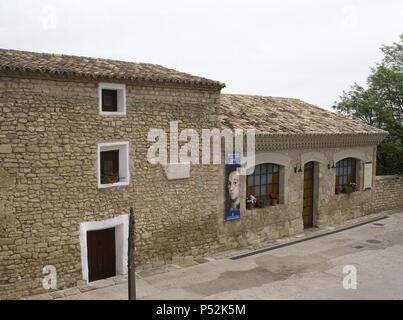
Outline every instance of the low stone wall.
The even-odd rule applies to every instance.
[[[358,218],[369,214],[403,207],[403,176],[377,176],[375,178],[372,190],[354,192],[350,194],[332,194],[328,202],[319,204],[320,209],[319,216],[319,226],[328,226],[338,224],[348,220]]]
[[[395,176],[377,176],[375,181],[374,196],[372,200],[372,212],[375,212],[403,207],[403,176],[393,175]]]
[[[299,211],[294,209],[292,205],[279,204],[275,206],[269,206],[262,208],[255,208],[251,210],[244,210],[241,215],[241,220],[237,221],[231,221],[226,225],[225,234],[220,236],[220,242],[222,249],[230,249],[240,247],[253,246],[259,247],[262,243],[272,241],[297,234],[303,232],[303,226]]]

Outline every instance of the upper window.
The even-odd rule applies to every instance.
[[[101,188],[117,186],[123,186],[129,184],[129,157],[128,142],[118,142],[114,143],[103,143],[98,145],[98,187]]]
[[[348,193],[356,190],[356,160],[352,158],[345,158],[336,163],[336,193],[344,192]]]
[[[102,111],[107,112],[117,112],[118,110],[118,105],[117,90],[103,89],[102,90]]]
[[[113,84],[101,83],[99,86],[99,93],[100,115],[126,115],[126,97],[125,99],[126,92],[124,84]]]
[[[267,163],[265,164],[261,164],[256,166],[253,174],[247,176],[247,190],[246,195],[248,199],[252,195],[259,201],[263,201],[268,204],[271,204],[272,199],[276,194],[278,198],[280,188],[279,187],[279,172],[280,170],[279,165]]]

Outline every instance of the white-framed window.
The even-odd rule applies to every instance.
[[[124,186],[129,185],[130,181],[129,162],[129,142],[114,142],[110,143],[99,143],[97,148],[98,156],[97,164],[98,182],[98,188],[106,188],[118,186]]]
[[[100,115],[126,115],[126,89],[125,84],[99,83],[99,109]]]

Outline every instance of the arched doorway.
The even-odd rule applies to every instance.
[[[304,166],[304,173],[303,196],[303,210],[302,215],[304,228],[308,228],[313,226],[314,218],[313,220],[314,210],[314,197],[315,175],[315,164],[312,160],[311,162],[307,162]]]

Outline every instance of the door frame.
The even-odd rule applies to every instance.
[[[114,218],[106,220],[84,222],[80,223],[80,241],[81,255],[82,277],[88,284],[89,274],[88,266],[87,237],[87,231],[92,231],[115,228],[115,236],[116,268],[116,275],[127,274],[127,266],[128,244],[128,235],[129,217],[127,213]]]

